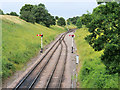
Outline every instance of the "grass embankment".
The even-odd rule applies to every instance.
[[[78,27],[72,24],[69,25],[64,26],[67,28],[68,27],[70,29],[74,29]]]
[[[78,81],[80,84],[80,88],[118,88],[118,74],[111,75],[107,74],[107,72],[105,68],[105,66],[101,61],[99,57],[101,56],[102,52],[103,51],[99,52],[94,51],[92,47],[91,48],[87,42],[86,42],[84,38],[89,34],[87,30],[87,28],[82,28],[78,30],[77,30],[75,34],[76,35],[75,40],[77,47],[77,53],[79,54],[80,60],[80,69],[78,77]]]
[[[30,58],[31,58],[37,54],[40,49],[40,37],[37,37],[37,34],[41,34],[42,33],[44,35],[43,40],[43,44],[44,46],[48,44],[55,39],[55,37],[59,34],[63,32],[65,32],[65,28],[58,26],[53,26],[49,28],[43,26],[38,24],[34,24],[28,23],[24,21],[23,20],[18,18],[19,17],[3,15],[2,18],[2,50],[2,71],[3,79],[4,79],[12,75],[16,70],[20,70],[25,64],[26,62],[30,60]]]

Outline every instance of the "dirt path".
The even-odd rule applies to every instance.
[[[71,53],[71,51],[72,44],[71,44],[72,39],[69,35],[74,33],[72,31],[72,33],[68,33],[65,38],[65,41],[68,47],[68,57],[66,63],[64,76],[62,86],[62,88],[76,88],[76,77],[75,79],[76,73],[76,59],[75,61],[76,53],[76,48],[74,43],[74,53]],[[40,53],[38,53],[38,55],[29,61],[26,65],[22,70],[18,71],[11,77],[6,80],[3,84],[3,88],[12,88],[14,87],[16,83],[18,83],[21,78],[35,65],[44,54],[44,53],[40,55]],[[50,44],[45,47],[44,52],[46,52],[49,48],[49,47],[53,45],[53,43],[61,36],[59,35],[56,39],[55,41],[54,41]]]

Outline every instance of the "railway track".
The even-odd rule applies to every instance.
[[[60,88],[61,86],[62,81],[65,69],[65,67],[67,56],[67,45],[64,40],[65,37],[67,33],[64,33],[54,44],[48,51],[41,59],[39,63],[36,64],[34,68],[32,68],[31,72],[30,70],[28,74],[24,76],[22,80],[18,83],[14,89],[14,90],[25,89],[29,89],[27,90],[34,88],[46,88],[44,89],[53,88]]]
[[[64,54],[62,55],[61,56],[55,66],[55,67],[48,80],[45,88],[47,89],[50,88],[61,88],[61,85],[64,73],[65,69],[66,62],[67,56],[67,45],[63,39],[62,46],[61,54]],[[61,66],[63,67],[60,67]]]

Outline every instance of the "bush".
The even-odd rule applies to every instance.
[[[82,87],[85,88],[118,88],[118,74],[113,75],[109,75],[105,69],[105,67],[100,61],[100,59],[93,59],[92,61],[90,60],[85,60],[83,66],[79,75],[79,80],[82,81]]]
[[[15,16],[20,16],[15,12],[10,12],[9,16],[10,15]]]

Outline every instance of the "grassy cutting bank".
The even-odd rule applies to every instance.
[[[64,26],[67,28],[68,27],[70,29],[74,29],[78,27],[72,24],[69,25]]]
[[[2,56],[2,75],[3,79],[4,79],[12,75],[16,70],[20,70],[26,63],[28,61],[39,52],[40,48],[40,37],[37,37],[37,34],[41,34],[42,33],[44,35],[43,40],[43,44],[44,46],[48,44],[55,39],[55,37],[59,34],[66,31],[64,27],[57,26],[53,26],[49,28],[46,27],[38,24],[34,24],[28,23],[17,17],[8,15],[4,15],[0,15],[0,17],[2,16]]]
[[[78,77],[78,81],[80,85],[80,88],[118,88],[118,74],[113,74],[111,75],[107,74],[107,72],[105,68],[105,66],[101,61],[99,57],[101,56],[102,52],[103,51],[99,52],[94,51],[92,47],[90,47],[90,45],[86,42],[84,38],[89,34],[87,30],[87,28],[82,28],[78,30],[77,30],[75,34],[76,35],[75,40],[77,47],[77,52],[79,55],[80,59],[80,63],[79,65],[81,66]]]

